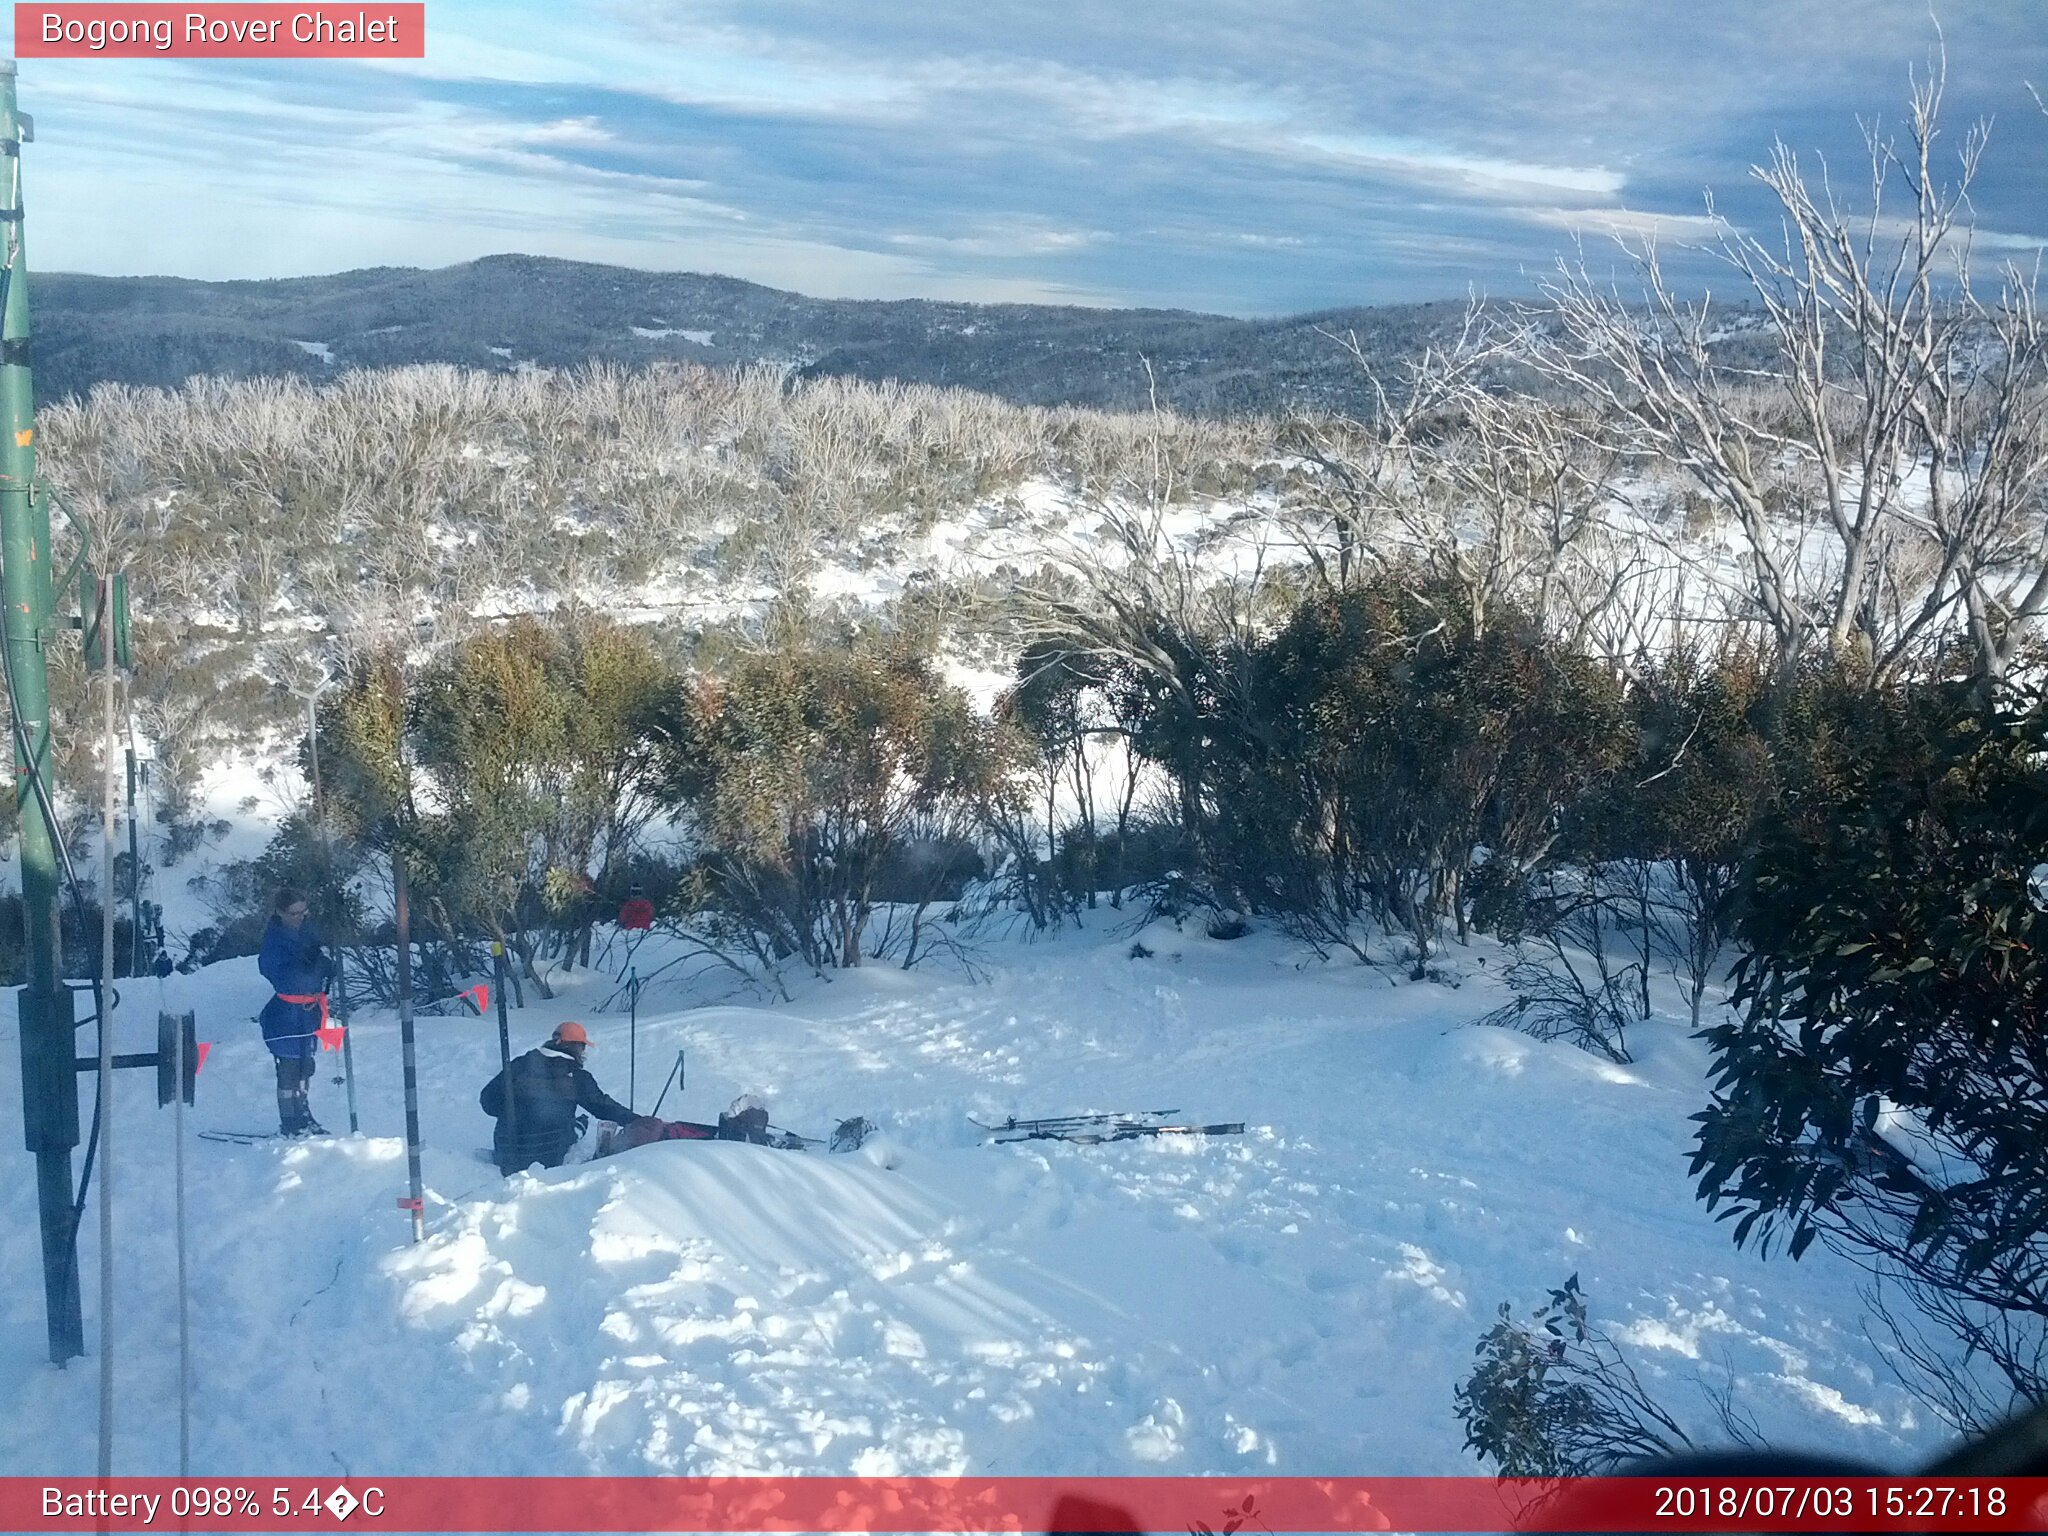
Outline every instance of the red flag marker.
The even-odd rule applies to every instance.
[[[418,1211],[423,1209],[423,1201],[406,1197],[399,1197],[396,1201],[397,1208],[410,1211]]]
[[[480,1017],[488,1011],[489,999],[489,984],[481,982],[461,993],[473,1001]]]
[[[197,1073],[202,1070],[211,1047],[211,1042],[196,1042],[196,1057],[193,1070],[196,1078]]]
[[[346,1031],[344,1026],[321,1026],[316,1032],[322,1051],[337,1051],[341,1049]]]

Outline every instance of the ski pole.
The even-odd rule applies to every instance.
[[[679,1089],[683,1089],[684,1061],[684,1051],[679,1050],[674,1064],[650,1113],[650,1117],[658,1118],[659,1112],[671,1082],[676,1084]]]
[[[505,1087],[504,1105],[506,1110],[508,1144],[515,1147],[520,1146],[516,1104],[517,1096],[513,1091],[510,1072],[509,1024],[507,1010],[507,966],[504,944],[494,940],[490,946],[493,959],[496,1008],[501,1057],[501,1074]]]

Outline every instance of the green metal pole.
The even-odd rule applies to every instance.
[[[48,500],[32,493],[35,471],[33,401],[28,345],[30,331],[20,176],[21,118],[17,111],[15,64],[0,59],[0,249],[4,249],[4,307],[0,307],[0,601],[4,601],[4,646],[14,727],[14,762],[27,948],[27,976],[19,1000],[25,1139],[36,1160],[50,1358],[57,1364],[84,1353],[79,1281],[74,1261],[72,1153],[79,1140],[71,997],[60,984],[57,865],[53,829],[36,786],[50,787],[50,734],[45,648],[54,630]]]

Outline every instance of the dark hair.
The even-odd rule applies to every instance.
[[[294,905],[304,903],[306,899],[297,892],[288,888],[279,891],[274,901],[272,910],[274,914],[281,914]]]

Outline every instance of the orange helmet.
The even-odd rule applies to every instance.
[[[586,1045],[590,1043],[588,1033],[579,1022],[564,1022],[557,1027],[552,1038],[556,1043]]]

